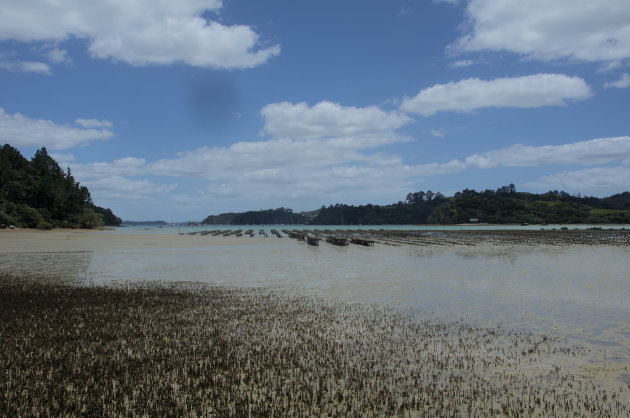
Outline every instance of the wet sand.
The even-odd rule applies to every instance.
[[[628,362],[610,357],[611,351],[567,338],[567,328],[550,333],[497,325],[492,321],[457,320],[404,305],[373,303],[367,294],[352,290],[364,286],[379,294],[396,292],[397,283],[348,275],[346,286],[336,276],[322,296],[272,278],[279,271],[298,273],[300,264],[339,262],[333,271],[342,270],[350,255],[362,262],[382,256],[393,258],[392,274],[403,259],[395,255],[419,252],[424,268],[433,256],[479,264],[496,260],[493,255],[504,244],[481,248],[463,244],[380,246],[376,248],[310,248],[287,239],[184,236],[173,234],[60,230],[54,231],[0,231],[2,322],[3,347],[2,358],[10,377],[4,388],[3,414],[40,413],[150,414],[269,414],[314,415],[323,414],[436,415],[599,415],[626,416],[630,408]],[[63,263],[57,263],[55,274],[42,277],[43,267],[65,256],[81,265],[77,281],[63,274]],[[277,256],[286,265],[283,270],[267,264],[250,274],[245,254],[258,253],[254,261]],[[511,246],[508,251],[499,251],[500,257],[521,257],[528,247]],[[170,254],[176,254],[162,265],[134,270],[133,264],[154,263]],[[87,281],[94,272],[116,276],[114,280]],[[163,271],[183,258],[193,267]],[[628,353],[628,345],[613,332],[609,342],[622,342],[621,353]],[[220,278],[220,269],[239,276],[235,282]],[[36,267],[10,265],[10,260],[22,257],[22,265],[37,261]],[[320,267],[306,270],[311,274],[332,274]],[[403,295],[411,290],[407,281],[397,290]],[[209,265],[199,264],[199,258],[215,257]],[[218,259],[228,257],[231,263],[216,267]],[[330,298],[346,291],[353,297]],[[244,270],[232,269],[240,260]],[[163,279],[151,283],[151,274]]]
[[[1,325],[3,340],[0,356],[4,369],[0,407],[1,415],[82,414],[101,416],[128,415],[329,415],[472,416],[627,415],[627,389],[610,390],[597,382],[604,371],[581,368],[588,351],[552,337],[518,333],[471,323],[442,321],[412,311],[383,306],[335,302],[265,289],[246,289],[195,284],[143,284],[124,288],[74,286],[53,277],[15,277],[0,275]]]
[[[174,233],[144,233],[140,230],[120,233],[116,231],[96,230],[58,229],[49,231],[29,230],[24,229],[20,230],[0,230],[0,252],[7,253],[64,252],[81,251],[146,249],[155,248],[187,248],[199,245],[208,246],[242,244],[244,240],[234,237],[221,237],[221,240],[210,240],[206,237],[181,235]]]
[[[264,238],[260,236],[249,237],[200,235],[196,233],[182,234],[136,230],[122,231],[59,229],[48,231],[20,229],[16,230],[0,230],[0,251],[7,253],[32,252],[44,251],[55,252],[138,249],[155,248],[184,248],[210,246],[241,245],[253,242],[260,243],[273,242],[274,237]],[[388,245],[402,245],[421,246],[436,245],[440,246],[511,245],[521,244],[528,245],[608,245],[630,247],[630,230],[582,230],[552,231],[439,231],[335,230],[302,229],[304,231],[322,237],[331,236],[372,238],[378,243]]]

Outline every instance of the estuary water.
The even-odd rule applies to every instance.
[[[328,296],[363,302],[386,303],[412,307],[447,318],[499,322],[506,326],[545,332],[555,332],[608,347],[619,346],[630,348],[630,248],[578,246],[561,248],[555,246],[467,247],[363,247],[359,246],[337,247],[322,243],[318,248],[294,240],[271,238],[240,238],[242,242],[221,244],[222,238],[187,237],[191,242],[188,248],[144,248],[133,250],[106,250],[93,253],[84,276],[94,281],[135,280],[197,281],[240,286],[268,286],[311,291]],[[216,241],[216,245],[204,246],[203,240]]]
[[[56,237],[6,245],[0,256],[0,268],[8,271],[45,272],[73,276],[85,284],[117,284],[139,281],[190,281],[242,287],[259,286],[276,288],[365,303],[382,303],[413,308],[449,320],[476,321],[529,332],[558,335],[606,356],[606,360],[619,365],[630,365],[630,247],[570,245],[566,246],[539,245],[413,246],[358,246],[338,247],[323,243],[318,248],[288,238],[236,237],[182,235],[170,228],[165,231],[131,229],[60,234]],[[618,372],[617,377],[630,383],[630,372]]]

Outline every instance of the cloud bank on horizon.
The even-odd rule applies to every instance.
[[[0,142],[16,146],[28,156],[44,145],[61,164],[70,166],[76,179],[89,187],[96,204],[109,207],[125,219],[200,219],[212,213],[285,206],[304,211],[333,203],[384,204],[402,200],[408,192],[431,189],[448,195],[463,188],[492,189],[514,182],[520,190],[543,192],[552,189],[603,196],[628,190],[630,175],[630,135],[626,112],[630,91],[630,3],[624,0],[583,1],[442,0],[414,6],[407,1],[300,4],[272,6],[250,1],[186,0],[177,3],[109,0],[94,4],[77,1],[55,2],[36,0],[28,2],[1,1],[0,22]]]

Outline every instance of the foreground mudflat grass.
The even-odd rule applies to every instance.
[[[266,289],[218,287],[209,285],[161,283],[114,287],[86,287],[51,277],[16,277],[0,273],[0,416],[85,415],[102,416],[125,415],[330,415],[552,415],[628,415],[627,405],[619,400],[624,388],[606,392],[592,378],[573,372],[588,350],[548,337],[512,332],[484,325],[444,321],[409,310],[332,301]]]

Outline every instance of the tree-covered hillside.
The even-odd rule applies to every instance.
[[[318,211],[297,213],[289,209],[282,208],[238,213],[226,213],[209,216],[201,222],[207,225],[218,224],[246,225],[277,224],[346,225],[380,225],[391,224],[395,225],[424,224],[458,224],[472,222],[502,224],[517,224],[521,223],[542,224],[574,224],[581,223],[604,224],[630,224],[630,192],[625,192],[604,198],[571,195],[562,191],[552,191],[542,194],[536,194],[516,191],[516,187],[511,184],[494,190],[477,191],[468,189],[456,193],[451,198],[430,190],[409,193],[404,200],[388,205],[376,205],[370,204],[357,206],[341,204],[322,206]]]
[[[211,215],[205,218],[201,223],[206,225],[219,224],[248,225],[264,225],[287,224],[303,224],[307,223],[307,218],[303,215],[298,213],[294,213],[291,209],[280,208],[276,209],[272,209],[256,211],[251,211],[240,213],[226,213],[218,215]]]
[[[446,197],[441,193],[428,190],[408,194],[405,200],[389,205],[376,205],[370,204],[357,206],[341,204],[322,206],[318,211],[295,213],[290,209],[283,208],[237,213],[226,213],[208,216],[202,223],[207,225],[218,224],[246,225],[263,224],[302,224],[323,225],[450,224],[468,223],[472,220],[484,223],[507,224],[529,223],[570,224],[582,223],[605,224],[630,224],[630,191],[603,198],[575,196],[562,191],[552,191],[542,194],[517,192],[515,185],[511,184],[494,190],[475,191],[467,188],[451,197]]]
[[[118,226],[122,221],[109,210],[93,205],[89,190],[74,179],[69,168],[65,172],[49,154],[44,147],[38,150],[30,161],[23,157],[17,149],[5,144],[0,150],[0,225],[15,225],[20,227],[49,229],[53,227],[90,228],[104,226]]]
[[[430,190],[407,194],[406,200],[388,206],[370,205],[352,206],[339,204],[321,208],[316,217],[309,223],[319,225],[328,225],[431,224],[448,224],[469,223],[472,219],[478,222],[503,224],[514,223],[630,223],[630,191],[604,198],[573,196],[561,191],[551,191],[544,194],[537,194],[517,192],[514,184],[494,190],[477,191],[466,189],[448,198],[439,193],[435,193]]]
[[[630,223],[630,193],[626,192],[603,199],[591,197],[572,196],[565,192],[559,191],[552,191],[542,194],[516,192],[515,187],[511,185],[494,191],[490,190],[479,192],[467,189],[456,194],[432,213],[429,219],[430,223],[448,224],[469,222],[470,219],[477,219],[483,222],[500,224],[505,223],[565,223],[569,224],[584,223]]]

